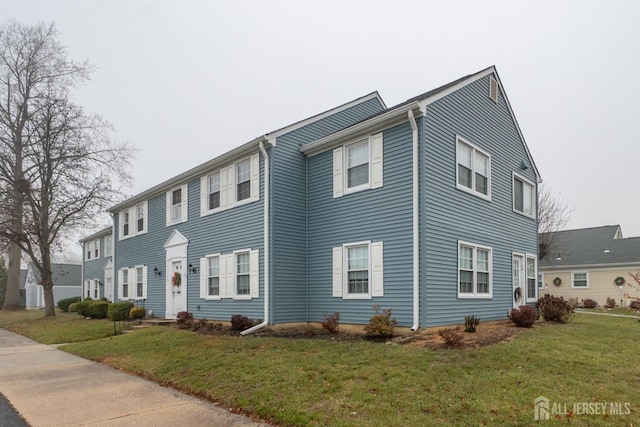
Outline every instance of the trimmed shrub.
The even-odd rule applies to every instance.
[[[129,313],[129,318],[132,319],[143,319],[146,315],[146,309],[142,307],[132,307]]]
[[[75,303],[81,301],[81,297],[77,296],[78,297],[74,297],[62,299],[58,301],[57,305],[60,310],[64,312],[69,312],[69,306],[73,303]]]
[[[68,310],[71,313],[77,313],[77,303],[73,303],[69,305]]]
[[[454,328],[442,329],[437,334],[444,340],[446,345],[450,347],[457,347],[461,345],[464,336],[459,327]]]
[[[107,317],[108,310],[109,304],[107,301],[97,300],[91,302],[88,306],[88,317],[99,319],[103,319]]]
[[[241,315],[232,315],[231,320],[231,329],[241,331],[248,329],[252,327],[256,324],[253,320],[245,316]]]
[[[335,334],[339,332],[339,325],[340,315],[338,311],[330,315],[326,314],[324,316],[324,320],[322,323],[322,327],[330,332],[330,333]]]
[[[540,314],[545,320],[566,323],[570,320],[574,313],[574,306],[569,302],[565,301],[563,297],[557,297],[547,294],[542,297],[540,297],[536,304],[536,306]]]
[[[108,320],[117,321],[123,321],[127,319],[130,312],[134,305],[133,303],[126,301],[122,301],[120,302],[116,302],[109,304],[107,314]]]
[[[392,337],[394,329],[397,324],[397,320],[395,318],[391,319],[392,308],[385,309],[379,314],[379,306],[372,307],[376,314],[370,318],[369,324],[365,328],[365,333],[371,337]]]
[[[608,297],[606,300],[606,306],[609,308],[615,308],[616,306],[616,301],[614,298]]]
[[[511,320],[516,326],[521,327],[525,327],[530,328],[535,322],[537,318],[537,313],[535,309],[529,306],[521,306],[521,307],[511,310],[510,315]]]
[[[78,315],[84,316],[87,317],[89,316],[89,308],[92,303],[93,303],[93,299],[88,298],[84,300],[76,303],[76,308]]]
[[[588,309],[595,308],[599,305],[598,304],[595,300],[589,299],[585,299],[583,302],[583,303],[584,308],[590,308]]]
[[[471,316],[465,316],[465,332],[474,333],[475,333],[480,322],[480,317],[478,317],[474,315],[469,315]]]

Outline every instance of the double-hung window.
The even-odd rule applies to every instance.
[[[126,210],[123,214],[123,227],[122,236],[124,237],[129,236],[129,212],[127,211]]]
[[[120,240],[132,237],[137,235],[147,233],[147,220],[146,220],[148,208],[148,201],[144,201],[119,212],[119,226],[118,239]]]
[[[126,268],[120,270],[121,272],[121,298],[126,299],[130,298],[129,297],[129,270]]]
[[[212,210],[220,208],[221,204],[221,191],[220,172],[216,172],[210,175],[209,174],[207,181],[208,189],[207,196],[208,210]]]
[[[491,297],[492,293],[492,248],[481,246],[464,242],[459,242],[458,255],[458,297]]]
[[[356,142],[350,145],[346,146],[346,170],[347,174],[346,179],[346,191],[354,191],[360,188],[368,187],[369,185],[370,158],[369,141],[367,137],[367,139]]]
[[[208,258],[207,259],[207,296],[212,297],[216,297],[220,296],[220,256],[213,256]]]
[[[100,256],[100,239],[97,239],[93,241],[93,245],[94,255],[95,258],[99,258]]]
[[[527,255],[526,260],[526,281],[527,291],[526,295],[527,301],[536,301],[536,295],[537,285],[536,281],[537,277],[536,270],[536,257]]]
[[[144,294],[144,275],[143,273],[144,267],[140,266],[141,267],[136,267],[136,298],[143,298]]]
[[[369,272],[370,268],[369,261],[369,243],[361,245],[349,246],[346,247],[347,257],[347,295],[369,295]]]
[[[107,235],[104,239],[105,253],[104,255],[107,256],[111,256],[112,254],[112,237],[111,235]]]
[[[182,190],[181,188],[173,190],[171,194],[171,222],[173,223],[180,222],[182,218],[181,219],[182,209]]]
[[[379,188],[383,186],[383,133],[381,132],[349,143],[343,146],[338,147],[333,150],[333,198],[343,197],[346,194],[358,192],[363,190]]]
[[[333,248],[333,296],[347,298],[369,298],[383,296],[383,242],[365,242],[346,243],[342,246]]]
[[[188,185],[186,184],[170,190],[166,193],[166,225],[169,226],[187,221],[188,211]]]
[[[136,207],[137,232],[141,232],[144,230],[145,214],[145,209],[144,204],[138,204]]]
[[[587,288],[589,287],[588,276],[588,272],[572,272],[572,288]]]
[[[235,284],[236,282],[235,293],[238,296],[246,296],[250,295],[250,254],[247,250],[247,252],[240,252],[235,254],[236,268],[236,276]]]
[[[536,203],[535,187],[531,182],[516,174],[513,174],[513,207],[514,211],[535,219]]]
[[[259,297],[259,249],[242,249],[226,254],[217,253],[200,257],[200,299],[219,300],[229,298],[244,300]]]
[[[249,158],[236,164],[236,201],[239,202],[251,198],[251,162]]]
[[[464,139],[457,137],[457,188],[471,193],[486,199],[490,199],[491,193],[491,160],[488,154]]]

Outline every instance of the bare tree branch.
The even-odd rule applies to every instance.
[[[538,256],[539,260],[544,259],[553,249],[553,245],[557,243],[555,240],[555,233],[562,230],[566,226],[570,219],[572,214],[572,209],[547,187],[544,184],[539,186],[538,201],[538,219],[539,245]]]

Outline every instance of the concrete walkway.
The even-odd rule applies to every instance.
[[[588,311],[583,310],[579,309],[576,309],[575,312],[577,313],[584,314],[597,315],[614,317],[631,318],[637,319],[640,320],[640,316],[628,315],[619,314],[611,313],[604,313]]]
[[[179,426],[264,426],[268,424],[258,424],[243,416],[231,413],[212,404],[145,380],[36,342],[0,328],[0,391],[31,426]]]

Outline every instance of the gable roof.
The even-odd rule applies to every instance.
[[[428,105],[463,87],[489,75],[494,74],[506,103],[508,109],[529,160],[538,179],[540,179],[539,171],[527,145],[500,79],[495,66],[491,66],[480,71],[465,76],[439,87],[409,99],[397,105],[372,115],[340,131],[304,145],[300,148],[301,152],[308,156],[312,156],[341,144],[349,140],[398,124],[407,120],[407,114],[409,110],[414,110],[414,117],[421,116]]]
[[[81,286],[82,282],[81,275],[81,265],[71,264],[51,264],[53,282],[55,286]],[[29,263],[29,268],[32,272],[36,283],[39,285],[41,281],[41,276],[39,271],[33,263]]]
[[[175,186],[199,177],[208,172],[227,163],[237,160],[253,152],[258,149],[260,143],[267,143],[275,147],[277,137],[303,127],[313,122],[371,99],[377,99],[383,109],[387,107],[377,91],[371,93],[292,124],[263,135],[256,138],[240,146],[165,181],[151,188],[129,198],[107,209],[107,212],[117,212],[124,208],[144,201],[152,197],[162,193]]]
[[[608,266],[628,264],[640,264],[640,237],[621,238],[619,224],[599,227],[562,231],[551,233],[545,233],[540,236],[551,234],[551,244],[548,255],[538,263],[540,268],[553,268],[587,266]]]
[[[112,233],[112,228],[111,226],[106,228],[87,236],[79,240],[79,242],[83,243],[97,239],[101,237],[106,236]]]

